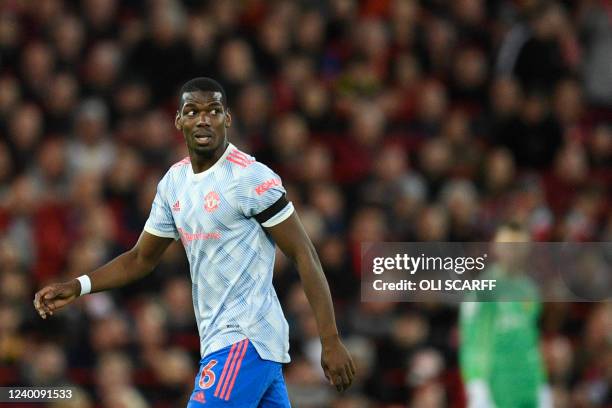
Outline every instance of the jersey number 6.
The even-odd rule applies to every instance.
[[[215,374],[211,369],[217,364],[217,360],[213,359],[205,366],[203,368],[200,376],[199,383],[200,388],[204,389],[208,389],[214,384],[216,379]]]

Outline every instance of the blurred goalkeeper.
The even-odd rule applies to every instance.
[[[499,228],[494,239],[495,253],[497,262],[486,271],[486,279],[497,279],[497,290],[490,298],[481,298],[479,302],[466,302],[461,305],[460,314],[460,333],[461,341],[459,358],[463,380],[466,385],[468,408],[552,408],[552,398],[546,380],[539,345],[538,320],[541,308],[535,286],[531,280],[523,274],[528,249],[526,244],[529,240],[529,233],[516,223],[508,223]],[[529,301],[516,301],[519,299],[526,299]]]
[[[68,282],[46,286],[35,295],[34,304],[43,319],[83,295],[123,286],[150,273],[157,264],[167,247],[175,240],[181,239],[190,265],[193,303],[200,339],[201,362],[188,407],[290,407],[281,364],[289,362],[289,328],[272,284],[275,244],[296,264],[305,291],[315,316],[322,345],[321,363],[327,379],[340,391],[349,387],[355,374],[353,361],[339,338],[329,288],[315,250],[286,194],[278,175],[228,142],[227,135],[232,119],[227,107],[225,92],[221,85],[209,78],[196,78],[186,83],[181,90],[175,125],[184,135],[189,155],[171,167],[159,183],[149,218],[137,243],[133,248],[91,273]]]

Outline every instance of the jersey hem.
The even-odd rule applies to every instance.
[[[175,240],[178,240],[178,234],[176,234],[165,232],[160,231],[145,225],[144,230],[145,231],[153,235],[163,238],[171,238]]]
[[[202,349],[200,355],[201,359],[200,362],[223,349],[246,339],[248,339],[250,344],[252,345],[261,359],[281,364],[287,364],[291,362],[291,358],[288,352],[284,351],[263,353],[259,349],[257,344],[258,340],[253,341],[253,338],[245,335],[243,336],[237,336],[238,340],[225,338],[226,339],[219,339],[210,343],[206,348],[206,353]]]

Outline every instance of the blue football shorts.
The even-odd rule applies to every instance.
[[[195,386],[190,398],[187,408],[240,407],[266,408],[270,407],[279,408],[291,407],[282,372],[282,367],[280,363],[261,359],[255,348],[247,338],[241,341],[205,356],[200,362],[200,368],[195,380]]]

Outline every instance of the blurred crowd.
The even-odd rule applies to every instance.
[[[538,241],[611,241],[612,233],[611,191],[612,175],[612,2],[608,0],[558,1],[524,0],[320,0],[308,1],[86,0],[0,1],[0,385],[76,385],[73,407],[183,407],[193,385],[199,359],[199,343],[193,315],[188,267],[180,243],[172,244],[159,267],[147,278],[120,290],[88,296],[44,322],[37,317],[32,306],[33,293],[44,284],[84,274],[133,246],[143,228],[158,181],[170,165],[187,155],[182,136],[172,125],[181,83],[195,76],[212,76],[225,85],[233,118],[230,141],[279,173],[319,253],[333,292],[341,332],[358,365],[358,378],[350,391],[340,396],[326,384],[319,363],[320,349],[316,326],[295,270],[280,253],[275,265],[275,284],[291,327],[291,362],[284,370],[294,407],[464,407],[464,393],[457,365],[457,307],[434,304],[361,303],[359,292],[359,258],[361,241],[487,241],[499,222],[511,219],[524,223]],[[600,407],[612,403],[612,304],[545,304],[541,325],[544,360],[558,407]]]

